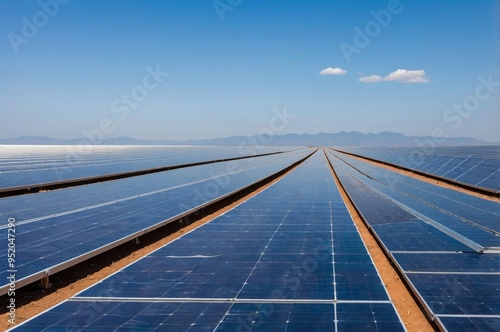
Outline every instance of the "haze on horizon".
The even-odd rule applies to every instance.
[[[499,35],[500,1],[448,0],[433,2],[404,0],[368,1],[227,1],[129,1],[8,0],[2,3],[0,13],[0,80],[2,117],[0,139],[24,136],[48,136],[60,138],[77,138],[97,130],[107,137],[127,136],[153,140],[167,139],[180,140],[252,135],[270,127],[276,134],[354,131],[376,133],[386,131],[419,136],[464,136],[493,141],[500,141],[500,88]],[[288,121],[276,122],[284,115]]]

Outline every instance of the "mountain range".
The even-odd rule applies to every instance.
[[[61,139],[49,137],[33,136],[23,136],[15,138],[4,139],[0,139],[0,144],[39,145],[78,145],[82,144],[103,145],[170,145],[221,146],[260,145],[289,146],[417,146],[427,145],[439,146],[482,145],[499,144],[495,143],[468,137],[458,137],[437,139],[430,136],[408,136],[398,133],[388,132],[374,133],[346,132],[342,131],[337,133],[299,134],[289,134],[269,136],[270,135],[241,136],[237,136],[222,138],[191,140],[180,141],[172,140],[143,140],[125,136],[110,138],[98,139],[90,138],[68,139]]]

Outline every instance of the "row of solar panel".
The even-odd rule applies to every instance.
[[[207,165],[186,168],[128,178],[117,181],[111,181],[39,193],[35,195],[25,195],[0,199],[0,214],[9,217],[13,216],[24,221],[45,216],[52,216],[66,213],[70,211],[133,199],[140,195],[149,195],[164,191],[170,188],[175,188],[203,181],[211,180],[210,185],[199,188],[199,194],[193,190],[193,199],[201,199],[205,196],[217,196],[217,188],[227,186],[226,182],[230,182],[233,175],[250,168],[254,168],[260,165],[264,166],[270,163],[291,158],[302,157],[314,150],[307,149],[305,150],[270,156],[259,157],[258,159],[245,159],[228,162],[215,163]],[[7,223],[4,219],[1,224]]]
[[[214,147],[176,146],[102,146],[98,145],[94,146],[16,146],[0,145],[0,172],[35,170],[66,166],[77,167],[97,165],[106,165],[123,162],[131,163],[141,161],[159,161],[155,166],[163,165],[162,159],[168,161],[172,159],[181,161],[185,160],[189,161],[217,159],[268,153],[292,150],[294,148],[266,147]]]
[[[103,331],[125,330],[144,331],[269,331],[273,330],[292,331],[404,331],[403,326],[336,187],[327,162],[322,152],[318,152],[292,172],[269,188],[219,217],[141,259],[50,310],[19,326],[18,330],[28,331],[43,328],[55,329],[70,327],[76,329],[85,328]]]
[[[334,152],[329,158],[346,190],[367,223],[374,232],[427,309],[444,331],[498,331],[500,327],[500,299],[497,294],[500,287],[500,255],[494,251],[484,254],[474,252],[467,239],[475,236],[469,233],[470,229],[460,229],[460,237],[448,230],[456,224],[464,223],[463,219],[458,221],[453,207],[461,202],[456,195],[448,200],[435,200],[435,193],[444,190],[420,181],[421,194],[417,194],[413,189],[420,186],[417,181],[401,178],[396,181],[389,181],[394,175],[388,175],[385,171],[352,159]],[[437,218],[424,206],[429,206],[447,211],[449,224],[445,222],[446,218],[442,218],[438,221],[448,227],[443,227],[429,221]],[[494,222],[499,223],[498,212],[498,203],[485,202],[485,206],[496,203],[497,209],[493,211],[482,210],[485,214],[493,212]],[[407,208],[410,198],[423,204],[410,209]],[[464,204],[471,203],[468,198]],[[409,197],[407,201],[403,196]]]
[[[364,179],[364,182],[378,191],[395,199],[406,207],[426,216],[426,221],[435,222],[473,241],[484,248],[495,247],[500,248],[500,210],[497,202],[483,199],[414,179],[389,170],[374,166],[343,154],[340,158],[359,171],[367,175]]]
[[[15,218],[17,250],[16,262],[18,287],[70,266],[86,257],[90,257],[180,217],[209,203],[217,200],[280,171],[310,154],[315,150],[305,149],[287,153],[229,162],[223,162],[158,173],[137,177],[33,194],[0,199],[0,210],[5,211],[1,228],[6,230],[8,218]],[[5,269],[0,275],[3,280],[1,290],[3,294],[8,290],[8,273]],[[0,239],[0,245],[7,247],[8,241],[6,236]],[[7,252],[3,252],[0,256],[7,262]]]
[[[341,148],[341,150],[367,157],[391,163],[403,167],[446,178],[469,185],[486,188],[496,192],[500,192],[500,146],[467,147],[436,147],[432,149],[406,148]]]
[[[233,147],[176,147],[154,146],[50,146],[41,147],[27,146],[14,148],[7,146],[0,146],[0,189],[24,186],[31,186],[61,181],[65,181],[149,169],[207,161],[241,157],[292,150],[292,148],[263,147],[258,149],[243,147],[239,148]]]

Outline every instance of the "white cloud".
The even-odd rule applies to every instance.
[[[430,81],[425,75],[425,70],[413,70],[399,69],[395,71],[382,78],[381,76],[376,75],[372,75],[360,78],[359,81],[365,83],[371,83],[385,81],[390,81],[406,83],[426,83]]]
[[[382,81],[383,78],[381,76],[377,75],[369,75],[371,76],[362,77],[358,80],[361,82],[366,83],[373,83]]]
[[[320,75],[343,75],[347,73],[347,70],[346,70],[339,68],[335,68],[329,67],[325,69],[324,68],[321,72],[320,70]]]
[[[408,83],[426,83],[430,81],[425,75],[425,70],[411,70],[399,69],[384,77],[384,81],[392,81]]]

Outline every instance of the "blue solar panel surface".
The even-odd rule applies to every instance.
[[[0,199],[0,216],[15,217],[20,220],[27,220],[43,216],[56,215],[70,211],[120,201],[133,199],[140,195],[153,194],[167,189],[180,187],[209,180],[212,181],[207,188],[202,188],[198,196],[196,191],[191,192],[200,200],[204,196],[214,196],[218,188],[226,186],[230,183],[233,174],[237,174],[244,170],[252,168],[265,171],[265,167],[272,163],[300,156],[304,157],[315,150],[306,149],[277,155],[258,157],[258,159],[245,159],[228,162],[210,164],[133,177],[124,179],[68,188],[39,193],[35,195],[24,195],[5,198]],[[0,223],[7,223],[3,219]]]
[[[484,247],[500,247],[500,208],[499,203],[475,197],[449,189],[443,188],[390,171],[347,156],[335,154],[357,169],[353,174],[359,180],[402,205],[419,213],[431,220],[457,233],[462,235]]]
[[[500,321],[498,318],[480,317],[470,317],[450,316],[448,317],[438,317],[437,319],[440,323],[441,326],[446,326],[449,331],[471,331],[492,332],[496,332],[500,330]]]
[[[341,148],[341,150],[394,164],[427,173],[443,177],[463,183],[471,185],[490,189],[497,192],[500,191],[500,145],[493,145],[491,146],[445,147],[423,148],[410,148],[406,147],[394,148]]]
[[[420,219],[416,219],[412,221],[388,223],[389,224],[372,225],[371,227],[382,241],[384,246],[390,251],[420,251],[424,248],[429,251],[442,251],[465,252],[473,250],[470,247],[450,236]],[[369,216],[369,212],[365,212],[364,215],[367,220],[370,220]]]
[[[196,162],[246,156],[292,150],[294,148],[262,147],[255,148],[250,146],[234,147],[184,147],[162,146],[102,146],[96,145],[80,146],[12,146],[0,145],[0,189],[62,181],[154,168],[192,163]]]
[[[384,170],[346,156],[333,153],[329,157],[342,184],[366,221],[380,240],[383,247],[393,258],[398,268],[409,282],[428,311],[445,331],[497,331],[500,324],[500,254],[496,232],[499,222],[499,203],[455,192]],[[468,240],[472,239],[485,246],[493,245],[482,252],[476,252]],[[387,210],[391,215],[381,219]],[[395,211],[395,205],[399,206],[401,211]],[[414,219],[404,213],[414,214]]]
[[[500,299],[498,292],[500,285],[500,278],[499,274],[465,274],[421,273],[419,274],[407,274],[407,276],[432,311],[437,316],[446,315],[469,316],[476,315],[489,316],[498,320],[500,319]]]
[[[287,167],[305,157],[314,150],[302,150],[278,155],[259,157],[253,160],[247,159],[238,161],[236,168],[228,166],[231,162],[213,164],[113,181],[48,192],[1,199],[0,205],[4,211],[8,211],[5,220],[12,217],[16,218],[16,238],[18,254],[16,260],[18,285],[39,279],[44,273],[53,273],[64,268],[82,255],[88,255],[118,241],[125,241],[130,237],[136,237],[148,229],[159,226],[176,218],[189,211],[256,182]],[[0,245],[7,245],[9,240],[5,237],[0,240]],[[5,281],[8,275],[8,271],[2,271],[0,275]],[[2,290],[6,292],[8,286],[4,283]],[[0,255],[6,260],[7,251]]]
[[[322,152],[318,152],[277,183],[228,212],[139,260],[45,313],[19,326],[19,330],[27,331],[43,327],[55,329],[71,326],[103,331],[114,330],[119,326],[120,330],[217,331],[268,331],[275,330],[298,331],[349,331],[354,329],[380,331],[400,331],[404,329],[351,218],[340,196]]]
[[[413,253],[395,253],[393,254],[401,268],[403,270],[407,273],[415,273],[423,271],[434,272],[462,272],[466,271],[471,272],[483,272],[496,273],[500,271],[500,255],[491,254],[463,253],[437,253],[430,255],[423,253]]]

